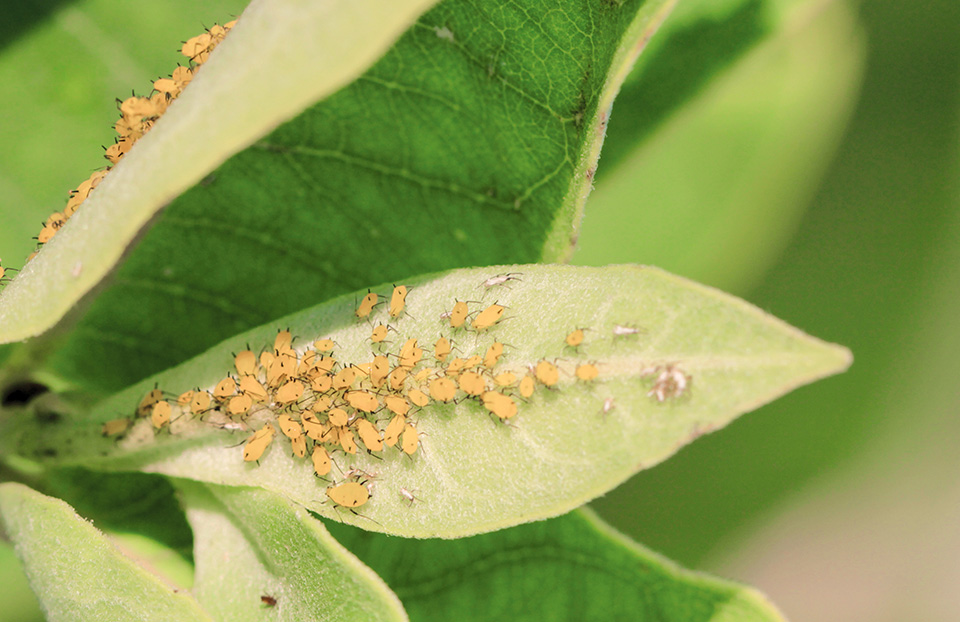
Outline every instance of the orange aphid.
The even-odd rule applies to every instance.
[[[547,386],[554,386],[559,380],[559,372],[557,368],[553,363],[543,360],[538,363],[535,369],[535,376],[538,381]]]
[[[332,351],[335,346],[335,342],[329,338],[322,338],[324,339],[319,339],[314,342],[314,348],[319,352],[323,353]]]
[[[191,412],[194,414],[202,414],[211,408],[212,396],[208,391],[197,390],[193,396],[190,405]]]
[[[336,359],[332,357],[321,355],[313,360],[312,364],[315,369],[325,373],[331,373],[336,364]]]
[[[395,286],[393,291],[389,308],[389,315],[395,318],[399,316],[403,311],[405,305],[405,301],[408,291],[405,286],[401,285],[402,286]]]
[[[404,427],[401,439],[401,448],[406,454],[411,455],[416,452],[419,444],[418,434],[415,426],[411,423],[407,423]]]
[[[399,364],[401,367],[412,368],[419,362],[423,354],[423,350],[417,346],[417,339],[411,337],[405,344],[401,350],[400,355],[400,360]]]
[[[415,376],[415,382],[421,383],[428,379],[432,375],[437,371],[432,368],[426,367],[417,372]]]
[[[342,390],[351,386],[356,380],[358,373],[356,369],[352,367],[347,367],[339,372],[333,377],[332,384],[333,388],[337,390]]]
[[[325,395],[318,395],[315,399],[310,408],[314,412],[325,412],[329,410],[332,406],[332,400],[329,396]]]
[[[248,375],[240,376],[240,381],[238,387],[240,392],[248,396],[253,400],[257,402],[266,402],[268,395],[267,390],[254,376]]]
[[[44,226],[41,230],[37,237],[37,239],[40,244],[44,244],[50,241],[57,233],[57,229],[48,226]]]
[[[306,437],[302,435],[291,439],[291,447],[294,455],[300,458],[304,458],[306,454]]]
[[[501,319],[505,308],[498,304],[492,304],[481,312],[472,322],[472,326],[474,330],[481,331],[488,329]]]
[[[372,333],[370,338],[372,343],[379,343],[383,342],[386,337],[388,332],[388,328],[386,325],[380,324],[373,329]]]
[[[408,375],[408,370],[402,367],[397,367],[391,371],[388,377],[391,389],[395,391],[400,391],[403,389],[404,383]]]
[[[382,451],[383,447],[383,442],[379,431],[373,423],[368,420],[360,417],[355,423],[358,435],[369,451]]]
[[[241,415],[249,411],[253,403],[252,399],[249,395],[241,394],[231,398],[228,403],[228,411],[230,415]]]
[[[593,364],[588,363],[586,364],[578,365],[575,371],[577,378],[584,381],[591,381],[597,378],[599,374],[598,368]]]
[[[241,376],[248,375],[252,376],[257,373],[258,363],[256,355],[251,350],[244,350],[235,356],[235,367],[237,371]]]
[[[282,405],[286,405],[299,400],[302,396],[305,389],[303,383],[297,380],[293,380],[286,383],[277,390],[275,394],[275,400]]]
[[[274,350],[277,352],[283,352],[291,348],[292,344],[292,333],[288,330],[282,330],[277,333],[274,344]]]
[[[276,358],[275,354],[271,351],[267,350],[262,352],[259,357],[260,365],[263,369],[269,370],[272,366]]]
[[[464,369],[468,369],[478,367],[483,363],[483,358],[478,355],[475,355],[470,357],[464,361]]]
[[[519,390],[521,394],[524,398],[528,398],[532,396],[534,392],[536,386],[534,377],[530,375],[526,375],[520,382],[519,386]]]
[[[449,320],[451,328],[458,328],[463,325],[469,312],[467,304],[461,301],[457,301],[454,306],[452,312],[451,310]]]
[[[584,330],[579,328],[578,328],[567,335],[565,339],[566,344],[571,347],[574,348],[578,347],[583,342],[584,338]]]
[[[189,390],[182,393],[178,396],[177,401],[178,405],[185,407],[188,407],[191,403],[193,399],[194,395],[194,390]]]
[[[213,392],[214,397],[220,399],[224,399],[233,395],[236,393],[237,386],[235,381],[232,377],[227,377],[220,381],[216,386]]]
[[[361,411],[371,413],[377,410],[380,405],[377,396],[370,392],[364,391],[350,391],[345,394],[345,398],[348,404],[354,408]]]
[[[493,368],[497,363],[504,350],[504,344],[495,341],[488,349],[483,359],[483,366],[489,369]]]
[[[278,423],[283,434],[291,439],[299,437],[303,435],[303,429],[300,424],[292,419],[289,415],[281,414],[278,418]]]
[[[456,375],[466,367],[467,360],[457,357],[452,360],[448,365],[445,372],[449,375]]]
[[[304,429],[307,436],[317,441],[321,441],[327,431],[327,426],[324,425],[315,414],[308,412],[302,414],[301,421]]]
[[[459,379],[459,388],[469,395],[474,396],[480,396],[486,389],[486,385],[485,381],[481,375],[475,372],[464,372]]]
[[[384,443],[388,446],[394,446],[398,441],[403,431],[405,424],[405,416],[398,414],[391,419],[385,430],[384,437]]]
[[[485,407],[492,413],[502,419],[507,419],[513,417],[517,412],[517,405],[515,401],[507,395],[494,391],[488,391],[482,394],[482,400]]]
[[[313,377],[310,382],[311,388],[315,393],[322,393],[328,391],[332,386],[332,377],[328,374],[322,373]]]
[[[306,377],[312,373],[316,369],[314,362],[318,355],[315,351],[307,351],[299,362],[297,373],[299,377]]]
[[[137,408],[137,414],[144,417],[147,413],[152,411],[152,407],[163,398],[163,393],[159,388],[155,388],[149,392],[141,401]]]
[[[385,382],[390,371],[389,362],[386,356],[378,356],[373,359],[370,371],[370,378],[371,382],[375,388],[379,388]]]
[[[162,400],[153,405],[151,415],[151,422],[156,429],[160,429],[164,425],[169,422],[172,412],[170,402]]]
[[[266,449],[272,442],[275,434],[275,428],[269,423],[249,437],[244,449],[244,454],[243,458],[246,462],[259,460]]]
[[[347,425],[349,421],[349,416],[346,410],[339,408],[334,408],[329,410],[328,415],[328,419],[331,425],[338,427],[343,427]]]
[[[357,445],[353,433],[349,428],[343,427],[337,428],[338,438],[340,445],[345,452],[349,454],[355,454],[357,451]]]
[[[48,218],[45,223],[45,226],[51,227],[55,229],[60,229],[65,223],[67,219],[61,212],[53,212]]]
[[[378,301],[378,294],[369,291],[364,297],[355,312],[356,317],[360,319],[368,317]]]
[[[413,389],[409,391],[408,396],[411,402],[420,407],[424,407],[429,403],[430,399],[428,395],[422,391],[418,389]]]
[[[121,418],[105,422],[102,427],[101,432],[103,436],[116,436],[122,434],[129,428],[132,423],[132,420],[128,418]]]
[[[410,404],[404,397],[393,395],[389,395],[384,398],[384,404],[389,411],[397,415],[406,415],[410,409]]]
[[[314,448],[312,455],[312,461],[315,472],[318,476],[324,476],[329,473],[331,466],[331,462],[329,454],[323,446],[317,444]]]
[[[443,377],[434,379],[430,384],[429,389],[431,397],[437,401],[448,402],[454,399],[456,392],[456,383],[450,378]]]
[[[436,359],[441,362],[444,362],[451,351],[451,343],[446,337],[441,337],[434,343],[434,354]]]
[[[511,372],[504,372],[494,377],[494,382],[497,386],[504,387],[511,386],[516,383],[517,379],[515,374]]]
[[[336,504],[344,507],[353,508],[364,505],[370,499],[370,492],[364,485],[358,482],[346,482],[326,489],[326,495]]]

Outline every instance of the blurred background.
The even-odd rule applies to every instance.
[[[616,103],[574,263],[593,265],[627,262],[649,263],[734,293],[815,336],[849,346],[856,357],[850,372],[799,390],[700,440],[593,504],[617,528],[683,565],[739,580],[763,589],[793,622],[960,620],[960,457],[960,388],[952,355],[960,349],[960,141],[960,2],[788,1],[717,3],[715,30],[689,27],[711,2],[682,0],[668,27],[676,37],[656,37],[649,52],[672,41],[708,41],[725,28],[725,40],[750,40],[730,64],[712,67],[685,103],[654,123],[645,117],[658,111],[655,85],[673,70],[642,58]],[[137,17],[156,25],[147,36],[127,34],[115,3],[46,1],[5,5],[0,34],[0,162],[0,248],[8,265],[19,265],[47,213],[63,203],[64,194],[104,161],[92,146],[110,143],[113,100],[171,69],[179,39],[241,10],[243,1],[137,3]],[[0,547],[5,621],[41,619],[9,547]],[[41,70],[66,64],[74,68],[66,82]],[[631,127],[651,128],[638,138]]]

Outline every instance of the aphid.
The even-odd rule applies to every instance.
[[[480,396],[486,389],[486,385],[485,381],[481,375],[475,372],[464,372],[459,379],[459,388],[469,395],[474,396]]]
[[[38,235],[37,239],[40,244],[44,244],[50,241],[56,234],[57,230],[53,228],[45,225]]]
[[[371,382],[375,388],[379,388],[385,382],[390,371],[389,362],[386,356],[378,356],[373,359],[370,371],[370,378]]]
[[[299,423],[293,420],[289,415],[281,414],[278,418],[278,423],[283,434],[291,439],[299,437],[303,435],[303,430]]]
[[[415,426],[411,423],[407,423],[404,427],[400,442],[402,450],[406,454],[411,455],[416,452],[419,444],[418,434]]]
[[[371,413],[377,410],[380,405],[377,396],[370,392],[364,391],[350,391],[345,394],[345,398],[348,404],[354,408],[361,411]]]
[[[384,399],[384,404],[388,410],[396,415],[400,415],[404,416],[410,411],[410,404],[404,397],[393,395],[387,395]]]
[[[301,415],[301,421],[306,434],[310,438],[317,441],[321,441],[327,431],[327,427],[319,420],[315,414],[308,412]]]
[[[424,407],[428,404],[430,399],[428,395],[422,391],[418,389],[413,389],[408,392],[408,396],[411,402],[420,407]]]
[[[522,273],[505,273],[487,279],[481,284],[485,289],[489,289],[493,287],[503,285],[509,281],[522,281],[518,278]]]
[[[527,398],[531,397],[533,395],[535,388],[535,381],[534,377],[528,374],[520,381],[519,388],[522,397]]]
[[[415,376],[415,381],[419,383],[423,383],[431,376],[436,373],[436,370],[432,368],[426,367],[417,372]]]
[[[565,342],[568,346],[572,348],[576,348],[581,345],[584,339],[584,331],[581,327],[573,331],[566,336]]]
[[[183,45],[181,49],[182,54],[199,64],[206,62],[210,52],[216,44],[215,40],[207,31],[187,40]]]
[[[466,360],[458,357],[455,357],[448,365],[446,369],[446,375],[453,376],[459,374],[466,366]]]
[[[384,434],[384,443],[388,446],[394,446],[398,441],[403,431],[405,424],[405,417],[400,414],[396,414],[387,425]]]
[[[483,393],[482,397],[483,405],[492,413],[503,420],[511,418],[517,414],[517,405],[515,401],[507,395],[494,391],[488,391]]]
[[[259,357],[260,365],[264,369],[268,370],[272,367],[274,362],[276,358],[275,354],[271,351],[267,350],[262,352]]]
[[[430,396],[437,401],[448,402],[454,399],[456,392],[456,385],[452,379],[447,377],[443,377],[432,380],[429,386]]]
[[[314,359],[313,364],[314,369],[318,370],[325,373],[331,373],[336,364],[336,358],[321,355],[320,357]]]
[[[297,380],[292,380],[281,386],[275,393],[275,399],[279,404],[286,405],[299,400],[302,396],[305,389],[303,383]]]
[[[332,408],[328,413],[328,419],[331,425],[338,427],[343,427],[347,425],[349,421],[349,416],[346,410],[339,408]]]
[[[491,369],[495,367],[504,350],[504,344],[495,341],[488,349],[484,357],[483,362],[484,367]]]
[[[482,311],[472,322],[472,327],[477,331],[482,331],[491,327],[501,319],[505,307],[498,304],[493,304]]]
[[[418,500],[413,493],[405,488],[401,487],[399,491],[402,497],[409,501],[409,505],[411,505]]]
[[[604,400],[601,411],[604,416],[608,413],[615,408],[615,401],[613,397],[609,397]]]
[[[279,330],[274,343],[274,351],[278,352],[282,352],[291,348],[292,344],[292,333],[288,330]]]
[[[0,283],[7,282],[11,279],[8,277],[5,278],[5,273],[8,271],[16,272],[19,270],[12,268],[5,268],[0,264]]]
[[[653,374],[657,374],[653,387],[648,391],[647,395],[655,398],[659,402],[663,402],[667,399],[681,396],[687,389],[691,381],[691,376],[682,371],[676,366],[672,364],[659,366],[648,372],[644,372],[641,376],[648,376]]]
[[[555,385],[559,380],[559,373],[557,368],[554,364],[544,360],[537,363],[535,370],[535,375],[537,380],[548,387]]]
[[[363,505],[370,499],[370,493],[368,488],[359,482],[346,482],[341,484],[326,488],[326,495],[337,505],[350,508],[355,508]]]
[[[335,343],[332,339],[328,338],[322,338],[324,339],[319,339],[314,342],[314,348],[319,352],[323,353],[332,351],[335,345]]]
[[[285,350],[276,355],[272,363],[267,369],[267,382],[269,386],[274,387],[278,386],[286,379],[295,377],[298,367],[298,363],[297,358],[293,350]]]
[[[373,308],[378,302],[378,294],[369,291],[364,297],[355,312],[356,318],[363,319],[369,316]]]
[[[331,408],[332,404],[332,400],[329,396],[325,395],[316,396],[314,401],[311,405],[311,410],[314,412],[326,412]]]
[[[125,433],[132,423],[132,420],[128,418],[121,418],[109,421],[108,421],[103,424],[101,432],[103,436],[115,436]]]
[[[252,375],[245,375],[240,377],[240,381],[238,385],[239,391],[245,395],[249,396],[253,400],[257,402],[266,402],[268,395],[266,388]]]
[[[253,400],[249,395],[241,394],[230,398],[228,405],[228,413],[231,415],[241,415],[247,413],[252,406]]]
[[[358,418],[355,423],[359,437],[369,451],[383,451],[383,442],[379,431],[373,423],[368,420],[363,418]]]
[[[462,326],[465,321],[469,311],[466,303],[461,301],[457,301],[449,315],[450,326],[453,328],[458,328]]]
[[[618,324],[613,326],[612,333],[614,338],[628,336],[632,335],[636,335],[642,332],[641,329],[633,326],[625,325],[620,325]]]
[[[588,363],[584,364],[578,365],[575,371],[577,378],[584,381],[591,381],[597,378],[599,374],[598,368],[593,364]]]
[[[315,351],[306,351],[299,364],[297,372],[298,376],[305,378],[315,370],[314,362],[318,355]]]
[[[242,376],[251,376],[257,373],[258,363],[256,355],[251,350],[245,350],[235,356],[235,367],[238,373]]]
[[[388,328],[386,325],[380,324],[373,329],[372,333],[370,338],[372,343],[379,343],[383,342],[386,337],[388,332]]]
[[[58,212],[53,212],[48,218],[46,222],[45,221],[45,226],[50,227],[54,229],[60,229],[65,223],[67,219],[62,213]]]
[[[214,397],[218,399],[224,399],[233,395],[236,393],[237,386],[235,381],[232,377],[227,377],[220,381],[216,386],[213,392]]]
[[[333,388],[337,390],[342,390],[351,386],[355,381],[357,377],[357,371],[352,367],[347,367],[339,372],[333,377],[332,384]]]
[[[349,428],[341,427],[337,428],[338,438],[340,445],[345,452],[349,454],[356,454],[357,448],[353,433]]]
[[[446,337],[441,337],[434,343],[434,352],[436,360],[444,363],[451,350],[451,343]]]
[[[194,394],[190,403],[191,412],[196,415],[201,414],[210,409],[212,398],[211,394],[206,391],[197,390]]]
[[[323,446],[319,445],[315,445],[312,455],[312,461],[315,472],[317,476],[325,476],[330,472],[331,466],[331,462],[329,454]]]
[[[304,458],[306,454],[306,437],[302,435],[291,439],[291,448],[295,456],[299,458]]]
[[[408,375],[408,370],[402,367],[397,367],[391,371],[388,377],[391,389],[395,391],[402,391],[403,389],[404,383]]]
[[[328,391],[332,386],[332,377],[328,374],[322,373],[312,378],[310,382],[311,388],[315,393],[322,393]]]
[[[158,388],[154,388],[143,398],[137,408],[137,415],[144,416],[149,412],[151,412],[153,406],[163,398],[163,392]]]
[[[478,355],[473,355],[464,361],[464,369],[469,369],[479,367],[483,362],[483,358]]]
[[[259,460],[266,449],[272,442],[275,434],[275,428],[268,422],[265,426],[253,434],[248,440],[244,448],[244,454],[243,459],[248,462]]]
[[[497,386],[504,387],[511,386],[516,383],[517,379],[515,374],[511,372],[504,372],[494,377],[494,382]]]
[[[405,301],[408,291],[406,286],[394,286],[389,308],[389,315],[394,318],[398,317],[403,311],[405,305]]]
[[[277,605],[277,601],[275,597],[265,594],[260,596],[262,603],[266,605],[272,607]]]
[[[423,354],[423,350],[417,346],[417,339],[411,337],[403,346],[400,353],[400,360],[399,364],[401,367],[412,368],[419,362]]]

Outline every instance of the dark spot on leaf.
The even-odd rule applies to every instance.
[[[49,391],[49,388],[43,384],[30,381],[25,381],[10,386],[6,388],[0,401],[3,406],[12,406],[26,404],[36,397]]]

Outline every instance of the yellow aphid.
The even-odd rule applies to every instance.
[[[216,386],[213,392],[214,398],[223,399],[233,395],[236,393],[237,386],[235,381],[233,378],[227,377],[220,381]]]
[[[327,427],[319,420],[315,414],[308,412],[302,415],[301,419],[306,435],[312,439],[319,441],[323,438],[327,431]]]
[[[306,454],[306,437],[302,435],[291,439],[291,447],[293,452],[295,456],[300,458],[304,458]]]
[[[273,362],[267,370],[267,382],[269,386],[274,387],[278,386],[288,379],[295,377],[298,367],[298,362],[296,357],[292,350],[287,350],[276,355]]]
[[[478,367],[483,363],[483,358],[478,355],[475,355],[470,357],[464,361],[464,369],[468,369]]]
[[[372,365],[372,362],[365,363],[355,364],[352,367],[356,370],[359,376],[369,376]]]
[[[423,354],[423,350],[417,346],[417,339],[409,339],[401,350],[399,365],[406,368],[411,369],[419,362]]]
[[[371,382],[376,389],[382,386],[390,372],[389,362],[386,356],[378,356],[373,359],[370,371],[370,378]]]
[[[137,415],[144,416],[149,412],[151,412],[153,406],[163,398],[163,392],[158,388],[156,388],[147,393],[147,394],[141,401],[137,409]]]
[[[388,377],[391,389],[395,391],[400,391],[403,389],[404,383],[408,375],[408,370],[398,366],[391,371]]]
[[[481,312],[472,322],[472,326],[474,330],[481,331],[488,329],[500,320],[506,307],[496,304],[492,304]]]
[[[501,419],[508,419],[517,414],[517,405],[515,401],[507,395],[494,391],[488,391],[482,394],[482,400],[485,407],[492,413]]]
[[[210,409],[212,398],[211,394],[206,391],[198,390],[194,394],[190,404],[190,409],[193,414],[201,414]]]
[[[445,362],[446,359],[451,351],[451,343],[446,337],[441,337],[434,343],[434,354],[436,359],[441,362]]]
[[[132,141],[126,140],[120,140],[111,145],[105,150],[104,157],[113,164],[117,164],[119,161],[129,150],[132,145]]]
[[[520,393],[524,398],[528,398],[532,396],[534,392],[535,388],[535,381],[534,377],[530,375],[526,375],[520,382],[519,387]]]
[[[312,371],[316,369],[314,363],[318,355],[315,351],[305,352],[299,364],[297,374],[301,377],[306,377],[311,374]]]
[[[369,291],[364,297],[355,312],[356,317],[360,319],[368,317],[378,301],[378,294]]]
[[[389,411],[397,415],[405,415],[409,412],[410,408],[409,402],[404,397],[393,395],[389,395],[384,398],[384,404]]]
[[[454,304],[453,310],[450,313],[449,321],[452,328],[458,328],[463,325],[469,312],[466,302],[459,301]]]
[[[251,376],[257,373],[258,363],[256,355],[251,350],[245,350],[235,356],[235,367],[238,373],[242,376],[247,375]]]
[[[356,380],[358,373],[353,367],[347,367],[339,372],[333,377],[332,384],[333,388],[337,390],[342,390],[351,386]]]
[[[366,419],[361,418],[356,421],[357,434],[369,451],[382,451],[383,447],[383,442],[379,431],[373,423]]]
[[[349,428],[343,427],[338,427],[337,431],[339,443],[342,449],[349,454],[356,454],[357,450],[356,442],[353,433]]]
[[[430,396],[437,401],[448,402],[455,398],[457,385],[451,378],[443,377],[432,380],[429,386]]]
[[[495,341],[488,349],[484,357],[483,362],[485,368],[492,369],[497,363],[504,350],[504,344]]]
[[[303,383],[297,380],[293,380],[286,383],[277,390],[275,394],[275,400],[282,405],[286,405],[295,402],[301,398],[305,389]]]
[[[177,397],[177,402],[180,406],[187,407],[191,404],[194,396],[194,390],[189,390],[184,392]]]
[[[332,404],[332,400],[329,396],[325,395],[318,395],[310,407],[313,412],[326,412],[331,408]]]
[[[405,286],[401,285],[402,286],[395,286],[392,295],[389,308],[389,315],[395,318],[399,316],[403,311],[405,305],[405,301],[408,291]]]
[[[269,423],[249,437],[244,448],[244,454],[243,459],[248,462],[253,461],[257,461],[272,442],[275,434],[275,428]]]
[[[169,401],[162,400],[153,405],[153,410],[150,414],[150,421],[153,425],[158,430],[170,421],[170,416],[172,412]]]
[[[372,333],[370,338],[372,343],[379,343],[383,342],[386,337],[388,332],[388,328],[386,325],[380,324],[373,329]]]
[[[364,485],[358,482],[346,482],[326,489],[327,496],[336,504],[340,506],[351,508],[359,507],[365,504],[370,498],[370,492]]]
[[[230,415],[241,415],[249,411],[253,403],[252,399],[249,395],[241,394],[231,398],[228,404],[228,411]]]
[[[101,432],[103,436],[116,436],[124,433],[129,428],[132,423],[132,420],[128,418],[121,418],[109,421],[108,421],[103,424]]]
[[[579,328],[578,328],[567,335],[565,339],[566,344],[571,347],[574,348],[578,347],[583,342],[584,338],[584,330]]]
[[[261,367],[268,370],[272,367],[276,357],[274,353],[268,350],[261,353],[259,359]]]
[[[129,120],[138,120],[145,117],[150,117],[157,116],[158,111],[156,105],[150,98],[136,96],[132,96],[120,103],[120,111],[123,117]]]
[[[158,92],[166,95],[171,98],[176,98],[182,90],[182,85],[170,78],[159,78],[153,82],[153,88]]]
[[[415,376],[415,382],[422,383],[428,379],[432,375],[437,371],[432,368],[426,367],[417,372]]]
[[[347,411],[341,408],[334,408],[329,410],[328,415],[328,419],[331,425],[338,427],[342,427],[348,425],[349,417]]]
[[[458,357],[453,359],[447,367],[446,370],[447,375],[456,375],[460,373],[466,366],[466,360]]]
[[[411,402],[420,407],[424,407],[429,403],[430,399],[428,395],[422,391],[418,389],[413,389],[407,394]]]
[[[515,374],[511,372],[504,372],[494,377],[494,382],[497,386],[504,387],[511,386],[516,383],[517,379]]]
[[[370,392],[364,391],[350,391],[345,394],[345,398],[348,404],[354,408],[361,411],[371,413],[377,410],[380,405],[376,395]]]
[[[545,360],[538,363],[535,369],[535,376],[538,381],[547,386],[554,386],[559,380],[559,372],[556,366]]]
[[[281,414],[278,418],[278,423],[283,434],[291,439],[299,437],[303,435],[303,429],[300,424],[292,419],[289,415]]]
[[[277,333],[274,344],[274,350],[278,352],[282,352],[292,347],[292,333],[288,330],[282,330]]]
[[[326,475],[330,472],[331,466],[331,462],[330,457],[325,448],[320,445],[316,445],[313,450],[312,457],[313,466],[316,474],[321,477]]]
[[[475,372],[464,372],[459,379],[459,388],[469,395],[474,396],[480,396],[486,389],[486,384],[482,376]]]
[[[398,414],[391,419],[385,430],[384,437],[384,443],[388,446],[394,446],[398,441],[403,431],[405,424],[405,416]]]
[[[335,342],[329,338],[322,338],[324,339],[319,339],[314,342],[314,348],[319,352],[323,353],[332,351],[335,346]]]
[[[57,229],[47,226],[43,227],[38,235],[37,239],[40,244],[45,244],[48,242],[56,235]]]
[[[55,229],[61,228],[65,223],[67,219],[62,213],[58,212],[53,212],[48,218],[45,223],[45,226],[51,227]]]
[[[597,378],[599,374],[598,368],[593,364],[588,363],[586,364],[578,365],[575,372],[578,379],[585,381],[591,381]]]
[[[401,448],[406,454],[411,455],[416,452],[419,442],[417,430],[413,424],[407,423],[404,427],[401,439]]]
[[[254,376],[248,375],[240,376],[240,381],[238,387],[240,392],[248,396],[253,400],[257,402],[266,402],[268,395],[267,390]]]
[[[213,38],[209,33],[206,32],[189,39],[182,45],[181,52],[183,55],[200,64],[204,63],[207,59],[210,52],[215,44]]]
[[[320,374],[313,377],[310,382],[311,388],[315,393],[322,393],[331,389],[332,385],[332,377],[328,374]]]

